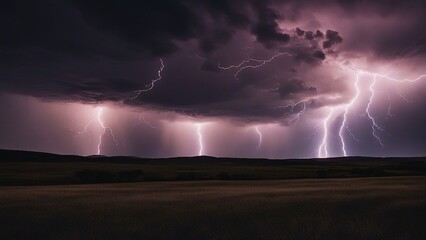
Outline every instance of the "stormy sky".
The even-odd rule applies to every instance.
[[[426,4],[419,0],[392,1],[334,0],[319,1],[295,0],[148,0],[136,1],[90,0],[47,0],[41,1],[8,0],[0,2],[0,108],[0,148],[84,155],[129,155],[145,157],[162,157],[204,155],[242,157],[297,158],[346,156],[426,156],[426,33],[424,29]]]

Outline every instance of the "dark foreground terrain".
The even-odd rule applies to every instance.
[[[321,160],[284,160],[238,159],[202,157],[188,158],[154,159],[64,156],[41,153],[0,150],[0,239],[202,239],[289,239],[293,240],[328,239],[392,239],[421,240],[426,238],[426,158],[345,158]]]
[[[386,177],[397,176],[426,176],[426,158],[377,158],[355,157],[323,159],[270,160],[264,159],[251,159],[217,158],[207,156],[158,159],[146,159],[130,157],[112,157],[94,156],[90,157],[72,156],[66,156],[44,153],[0,150],[0,186],[25,185],[47,185],[70,184],[138,182],[167,181],[223,180],[272,180],[318,178]]]
[[[426,239],[426,177],[384,177],[380,178],[250,181],[209,181],[103,184],[48,186],[0,187],[0,235],[2,239],[249,239],[325,239],[369,239],[373,240],[382,239],[414,239],[419,240]]]

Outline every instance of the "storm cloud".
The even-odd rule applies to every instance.
[[[320,31],[316,30],[315,41],[311,32],[307,31],[308,37],[299,37],[301,29],[296,28],[297,37],[291,37],[295,30],[283,28],[280,24],[287,17],[275,7],[276,1],[145,1],[120,3],[116,1],[45,1],[41,4],[28,1],[7,1],[3,3],[1,27],[8,33],[0,42],[2,53],[2,91],[29,95],[51,100],[78,101],[94,103],[108,101],[133,105],[154,106],[160,109],[189,112],[193,114],[244,117],[253,115],[249,102],[259,106],[254,117],[278,117],[267,109],[272,105],[277,105],[288,99],[279,94],[266,100],[260,99],[266,89],[294,84],[294,77],[302,77],[289,70],[307,64],[317,68],[326,57],[321,46],[322,39],[318,37]],[[282,56],[267,66],[259,68],[260,73],[251,76],[252,69],[241,72],[242,80],[237,82],[225,71],[218,69],[218,63],[237,64],[248,57],[267,59],[280,52],[289,52],[294,57]],[[137,90],[145,88],[155,77],[160,57],[166,64],[163,78],[151,92],[146,92],[134,101],[128,101]],[[285,67],[273,73],[280,74],[279,81],[266,69],[285,63]],[[335,30],[327,35],[326,41],[337,44],[341,38],[334,39]],[[248,46],[255,44],[254,48],[243,49],[242,41]],[[244,103],[238,108],[238,101]],[[248,62],[247,67],[255,62]]]
[[[139,1],[89,0],[46,0],[39,2],[24,0],[5,0],[0,3],[0,24],[3,34],[0,40],[0,95],[34,97],[42,101],[56,103],[80,103],[88,105],[107,104],[111,106],[149,111],[162,120],[171,122],[178,118],[236,122],[245,126],[252,124],[274,124],[292,126],[302,111],[316,124],[322,121],[326,110],[347,105],[354,96],[354,81],[358,76],[357,71],[390,73],[401,79],[416,77],[426,64],[426,32],[422,30],[426,24],[425,3],[419,0],[396,1],[330,0],[323,1],[293,0],[147,0]],[[404,96],[404,88],[386,88],[390,93],[386,95],[379,91],[377,101],[402,110],[399,95]],[[364,90],[360,95],[368,100],[369,86],[360,84]],[[415,106],[425,107],[418,93],[406,92],[421,102]],[[396,133],[402,133],[402,119],[397,127]],[[424,113],[418,113],[417,120],[425,119]],[[341,121],[342,116],[336,116],[335,122]],[[366,131],[359,130],[361,136],[367,135]],[[372,79],[365,76],[364,84]],[[414,111],[406,114],[411,117]]]

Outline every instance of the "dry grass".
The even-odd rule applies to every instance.
[[[426,239],[426,177],[386,177],[380,178],[289,180],[261,181],[214,181],[137,183],[48,186],[0,187],[0,239],[269,239],[376,239]]]
[[[359,158],[329,159],[325,161],[303,160],[278,160],[209,158],[156,159],[150,160],[128,158],[124,157],[117,158],[103,158],[95,159],[79,157],[69,159],[63,156],[52,155],[56,158],[48,162],[40,162],[31,160],[34,154],[29,154],[28,160],[13,162],[14,156],[10,157],[11,162],[7,162],[7,157],[0,162],[0,186],[24,185],[47,185],[93,183],[147,182],[152,181],[168,181],[219,180],[273,180],[311,178],[338,178],[392,176],[426,176],[426,158],[403,158],[399,159]]]

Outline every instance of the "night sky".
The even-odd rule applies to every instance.
[[[84,155],[128,155],[146,157],[190,156],[199,155],[242,157],[299,158],[349,156],[426,156],[426,4],[419,0],[392,1],[334,0],[319,1],[295,0],[145,0],[139,1],[87,0],[45,0],[41,1],[5,0],[0,3],[0,133],[0,148]]]

